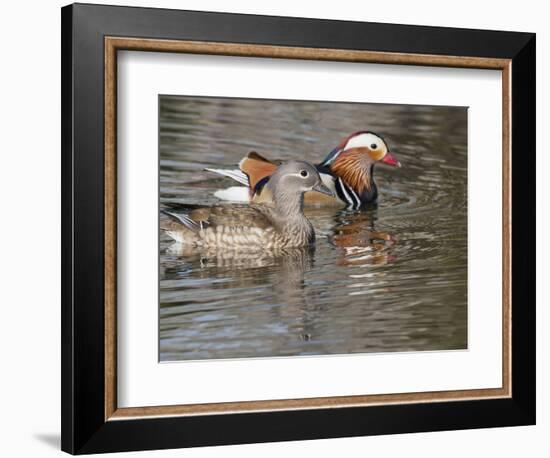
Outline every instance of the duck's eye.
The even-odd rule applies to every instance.
[[[378,147],[376,143],[374,143],[370,145],[371,149],[376,150],[377,148]]]
[[[301,172],[300,170],[300,175],[305,178],[306,177],[308,176],[308,172],[306,170],[302,170]]]

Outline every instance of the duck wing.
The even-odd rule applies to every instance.
[[[269,217],[270,209],[259,206],[241,205],[218,205],[216,206],[203,208],[192,211],[190,217],[199,224],[205,224],[213,228],[220,226],[233,227],[244,227],[264,229],[273,226]]]
[[[283,161],[279,160],[272,161],[253,151],[252,151],[239,162],[239,169],[229,169],[205,168],[205,170],[230,178],[245,186],[250,187],[253,191],[256,186],[261,180],[270,176]]]
[[[273,226],[270,217],[271,210],[267,207],[246,205],[220,205],[209,207],[203,207],[192,205],[186,206],[180,205],[177,210],[163,210],[162,212],[170,217],[174,223],[183,225],[187,228],[195,232],[209,228],[213,229],[219,226],[230,227],[244,227],[264,229]]]
[[[278,160],[274,161],[268,159],[253,151],[251,152],[239,162],[239,169],[247,176],[251,190],[255,191],[258,184],[259,183],[266,180],[269,176],[273,174],[282,161]]]

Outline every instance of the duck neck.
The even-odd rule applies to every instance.
[[[315,239],[315,233],[312,224],[306,217],[303,211],[304,205],[304,194],[289,193],[285,191],[275,193],[274,200],[274,223],[278,230],[287,240],[288,246],[301,246],[313,243]]]
[[[288,224],[297,223],[295,222],[306,218],[303,212],[304,204],[304,193],[288,192],[284,190],[278,190],[274,194],[275,211],[281,222]]]
[[[374,172],[374,164],[370,161],[365,159],[365,153],[358,152],[354,150],[342,152],[330,167],[331,172],[344,180],[346,184],[350,187],[359,195],[375,193],[376,187],[373,176]]]

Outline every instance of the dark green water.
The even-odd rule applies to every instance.
[[[298,158],[318,163],[345,135],[358,130],[371,130],[382,134],[403,167],[397,170],[380,164],[374,171],[380,194],[378,207],[361,211],[315,209],[307,212],[317,232],[317,243],[314,250],[296,250],[283,254],[208,253],[190,249],[185,252],[163,234],[160,243],[160,361],[177,360],[462,349],[467,348],[467,112],[466,108],[389,105],[274,101],[161,96],[160,101],[160,202],[215,204],[214,191],[237,183],[202,171],[206,167],[233,166],[250,150],[275,158]]]

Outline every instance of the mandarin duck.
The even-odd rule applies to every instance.
[[[325,186],[333,192],[333,197],[314,192],[306,192],[305,197],[305,205],[332,206],[348,207],[356,209],[366,204],[376,202],[378,195],[377,187],[373,176],[375,164],[381,163],[396,167],[402,166],[398,160],[391,154],[385,141],[380,135],[367,131],[358,131],[343,139],[341,143],[329,153],[325,160],[315,166]],[[266,185],[269,181],[272,174],[277,168],[281,161],[267,159],[255,152],[251,152],[240,161],[238,170],[219,169],[207,168],[206,170],[229,177],[244,185],[217,191],[214,195],[222,200],[271,204],[273,197]]]
[[[281,164],[270,175],[270,179],[265,185],[265,190],[271,196],[273,205],[258,205],[253,203],[249,205],[230,204],[207,207],[203,206],[185,206],[184,212],[179,214],[164,210],[165,219],[161,219],[161,229],[178,242],[199,247],[247,250],[260,248],[268,250],[307,246],[315,242],[315,233],[312,225],[303,212],[305,192],[313,191],[330,196],[333,192],[324,185],[319,174],[313,165],[302,161],[289,161]]]

